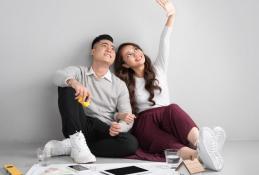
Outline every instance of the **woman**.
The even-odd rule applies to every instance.
[[[170,36],[175,18],[175,9],[172,3],[168,0],[157,0],[158,4],[164,9],[167,15],[167,20],[160,39],[159,52],[157,59],[152,64],[150,59],[136,43],[124,43],[119,46],[115,62],[115,71],[116,75],[126,82],[128,88],[130,93],[130,98],[133,111],[137,116],[135,120],[132,132],[137,138],[142,149],[150,153],[161,153],[168,148],[174,148],[179,150],[180,156],[184,159],[191,159],[199,157],[207,168],[218,171],[222,169],[223,165],[223,159],[220,154],[220,150],[224,143],[225,139],[225,133],[223,129],[219,127],[212,129],[206,127],[199,130],[195,123],[193,121],[178,105],[169,103],[169,93],[166,74],[167,70],[169,52]],[[133,122],[133,117],[126,117],[125,122]]]

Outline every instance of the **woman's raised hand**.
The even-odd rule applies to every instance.
[[[171,0],[156,0],[157,3],[165,10],[166,14],[168,17],[172,15],[175,15],[176,11],[175,13],[175,8]]]

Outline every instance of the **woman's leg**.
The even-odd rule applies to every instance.
[[[163,124],[164,126],[166,122],[168,128],[172,128],[170,126],[171,124],[167,121],[163,121],[163,118],[167,118],[163,115],[167,114],[170,109],[169,107],[158,107],[160,108],[156,108],[145,111],[139,114],[138,115],[134,123],[134,125],[132,129],[132,132],[137,138],[141,147],[145,150],[151,153],[163,153],[164,150],[168,148],[181,149],[179,148],[185,147],[185,144],[177,137],[175,136],[178,134],[172,134],[174,133],[163,129]],[[186,145],[188,145],[188,141],[186,141]]]
[[[146,151],[150,153],[158,153],[163,154],[164,150],[169,148],[174,149],[179,149],[179,153],[182,158],[185,159],[192,159],[196,157],[197,157],[197,151],[188,147],[184,145],[175,137],[171,134],[161,129],[159,123],[157,123],[157,119],[158,115],[160,115],[158,110],[155,109],[148,112],[140,114],[135,121],[133,129],[132,128],[133,133],[137,138],[141,147]]]
[[[182,110],[179,106],[175,104],[170,104],[172,105],[167,106],[161,120],[162,126],[162,128],[171,133],[179,139],[182,144],[187,145],[179,149],[180,156],[184,159],[193,159],[197,157],[198,153],[196,149],[197,143],[199,136],[199,131],[195,123],[194,122],[186,112]],[[192,144],[191,148],[187,146],[191,145],[189,144]]]
[[[170,148],[179,149],[185,146],[177,139],[177,138],[166,132],[162,130],[156,122],[154,122],[154,112],[152,116],[152,113],[151,115],[147,114],[147,115],[138,116],[134,123],[134,127],[132,128],[132,132],[137,138],[141,147],[146,151],[150,153],[163,153],[164,150]]]
[[[197,147],[197,143],[199,138],[199,131],[197,127],[193,127],[190,131],[187,136],[187,140],[195,147]]]
[[[221,170],[223,166],[223,159],[216,147],[217,143],[215,133],[209,128],[203,128],[203,130],[199,131],[196,125],[190,117],[176,104],[173,104],[165,108],[164,115],[159,115],[158,119],[161,119],[161,127],[166,131],[170,133],[180,140],[180,142],[187,146],[190,143],[198,147],[199,156],[205,165],[207,167],[214,170]],[[183,158],[185,158],[186,154],[188,159],[188,155],[194,155],[194,157],[198,157],[198,153],[188,148],[184,147],[179,150]],[[189,158],[193,158],[192,156]],[[198,134],[201,133],[201,135]]]
[[[195,145],[197,141],[199,132],[197,126],[187,113],[181,109],[178,105],[174,104],[171,104],[171,105],[164,107],[163,113],[158,118],[159,121],[160,119],[160,125],[163,130],[171,134],[177,138],[178,138],[181,143],[187,146],[191,144]]]

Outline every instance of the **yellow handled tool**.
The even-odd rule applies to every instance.
[[[83,99],[84,98],[80,97],[78,98],[78,102],[82,104],[83,107],[88,107],[90,104],[90,100],[88,101],[83,101]]]
[[[4,168],[10,175],[22,175],[22,172],[16,167],[12,164],[6,164],[5,163]]]

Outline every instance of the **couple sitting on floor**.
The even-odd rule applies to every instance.
[[[96,162],[96,156],[105,157],[122,157],[133,155],[139,146],[148,153],[154,154],[158,153],[161,154],[166,149],[171,148],[178,149],[180,156],[184,159],[193,159],[198,157],[207,168],[218,171],[222,169],[223,165],[223,159],[221,152],[225,139],[225,133],[223,129],[219,127],[212,129],[205,127],[199,129],[191,118],[177,104],[170,104],[168,86],[166,78],[169,53],[170,36],[175,18],[175,9],[170,0],[157,0],[158,4],[164,9],[167,15],[167,20],[160,39],[159,50],[157,58],[151,62],[151,60],[136,43],[124,43],[119,46],[116,55],[112,37],[108,35],[100,35],[93,40],[91,53],[92,57],[92,64],[90,68],[73,66],[57,71],[54,77],[54,81],[58,88],[58,103],[62,121],[62,130],[66,139],[61,141],[53,140],[46,143],[45,150],[48,156],[70,155],[76,163],[81,163]],[[89,106],[85,108],[78,102],[79,98],[91,102]],[[109,69],[115,61],[115,76]]]

